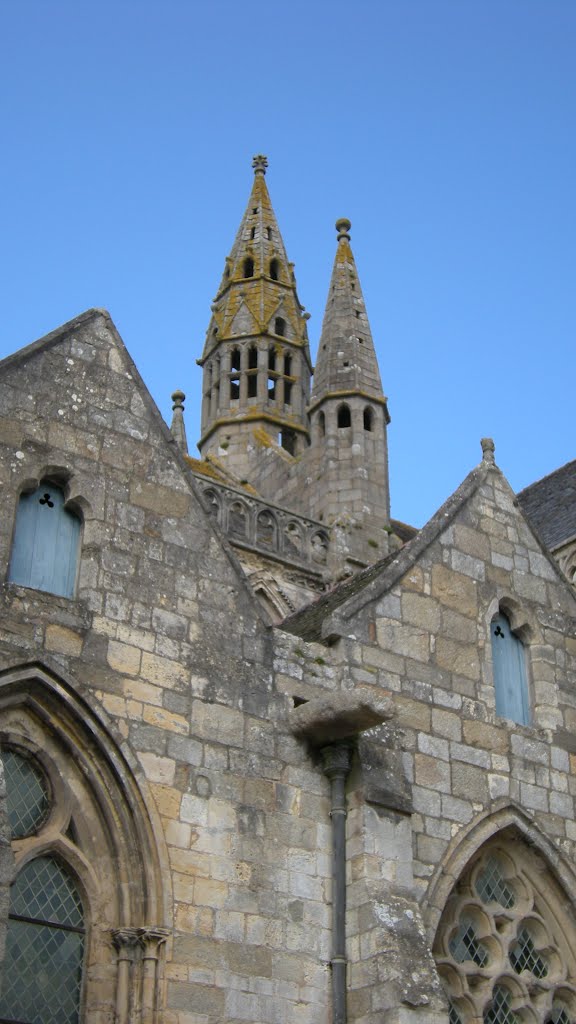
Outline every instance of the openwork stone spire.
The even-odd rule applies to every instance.
[[[288,260],[265,180],[267,158],[260,154],[253,158],[254,179],[248,203],[232,248],[214,302],[201,362],[204,372],[203,400],[200,450],[203,456],[210,454],[226,458],[230,470],[241,478],[259,473],[256,466],[249,469],[255,444],[278,445],[291,455],[300,455],[308,440],[307,407],[312,369],[307,334],[307,315],[299,301],[292,264]]]
[[[266,184],[265,177],[268,162],[266,156],[258,155],[253,158],[254,180],[247,206],[229,256],[226,258],[224,271],[212,309],[213,314],[208,330],[203,358],[207,356],[222,339],[253,333],[267,333],[279,314],[290,326],[291,341],[308,349],[306,324],[308,317],[304,313],[297,294],[293,265],[288,259]],[[253,329],[248,332],[244,329],[248,322]]]

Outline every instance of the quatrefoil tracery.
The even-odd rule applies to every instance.
[[[481,856],[458,883],[443,915],[435,954],[440,975],[449,998],[449,1024],[572,1024],[576,1024],[576,992],[558,946],[551,936],[541,885],[536,889],[529,876],[504,849],[496,848]]]

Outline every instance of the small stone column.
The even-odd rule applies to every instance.
[[[168,930],[161,928],[141,928],[139,932],[139,938],[142,948],[142,977],[141,1000],[141,1024],[156,1024],[157,1013],[159,970],[159,961],[162,948],[168,936]]]
[[[134,963],[139,953],[140,941],[137,928],[119,928],[112,932],[112,940],[117,952],[116,1014],[115,1024],[128,1024],[130,1019],[131,1003],[131,976],[134,972]]]
[[[222,351],[221,361],[220,384],[220,394],[219,409],[221,413],[227,412],[230,408],[230,378],[231,352],[228,348]]]

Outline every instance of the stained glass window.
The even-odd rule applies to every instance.
[[[548,972],[548,968],[546,963],[542,956],[537,952],[532,938],[529,932],[526,928],[521,928],[518,934],[517,942],[510,953],[510,961],[515,971],[519,974],[525,970],[531,972],[536,978],[540,979],[546,976]]]
[[[2,753],[6,779],[8,814],[12,838],[23,838],[36,832],[46,819],[49,809],[48,789],[43,772],[34,761],[10,749],[5,749]]]
[[[573,1024],[573,1019],[562,1006],[557,1006],[552,1009],[550,1014],[547,1018],[546,1024]]]
[[[52,857],[42,856],[24,865],[12,887],[7,939],[3,989],[0,999],[0,1021],[21,1024],[78,1024],[84,940],[83,911],[78,891],[69,873]]]
[[[489,1008],[483,1015],[484,1024],[519,1024],[519,1017],[511,1010],[511,996],[508,990],[502,986],[495,986],[493,995],[493,999]]]
[[[507,909],[514,906],[515,900],[513,889],[505,880],[500,863],[495,857],[490,857],[478,877],[476,883],[476,891],[481,900],[487,903],[495,902]]]
[[[576,1024],[576,940],[568,901],[551,876],[547,877],[545,864],[537,853],[518,839],[505,845],[493,842],[477,856],[460,878],[445,907],[436,938],[434,953],[448,1001],[450,1024]]]
[[[449,946],[450,953],[458,963],[462,963],[467,960],[471,960],[480,967],[484,967],[488,959],[486,951],[478,940],[473,923],[468,917],[462,917],[459,927],[450,941]]]

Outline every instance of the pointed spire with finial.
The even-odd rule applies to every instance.
[[[359,392],[373,399],[384,401],[384,396],[372,336],[360,283],[350,243],[351,221],[343,217],[336,222],[337,238],[337,247],[315,369],[312,399],[312,406],[330,394],[345,392]]]
[[[254,181],[246,209],[229,255],[226,259],[224,272],[212,309],[212,315],[202,359],[207,357],[223,337],[232,337],[238,333],[264,333],[278,316],[288,323],[291,342],[308,349],[307,324],[308,315],[304,313],[297,294],[293,265],[288,258],[272,205],[265,178],[268,162],[266,155],[258,154],[253,159]],[[242,329],[237,329],[241,321]],[[248,323],[252,329],[246,330]]]
[[[184,418],[184,408],[185,394],[181,390],[177,390],[171,394],[173,414],[171,426],[171,432],[180,449],[187,455],[188,449]]]
[[[228,463],[240,477],[254,476],[255,470],[251,468],[254,433],[262,430],[272,445],[280,444],[289,454],[296,456],[306,447],[309,435],[307,408],[312,368],[307,335],[307,315],[299,301],[292,264],[288,260],[266,184],[267,158],[260,153],[253,158],[254,178],[249,200],[231,251],[214,301],[203,353],[199,363],[203,368],[203,400],[199,448],[202,456],[224,452]]]
[[[318,466],[320,486],[311,489],[310,502],[311,514],[327,523],[354,521],[358,529],[353,542],[354,557],[366,562],[373,561],[375,551],[381,556],[387,549],[386,533],[390,523],[390,511],[387,454],[387,426],[389,419],[386,400],[383,394],[375,351],[361,288],[350,244],[350,220],[343,218],[336,221],[337,247],[315,370],[309,414],[311,423],[311,446],[309,459]]]

